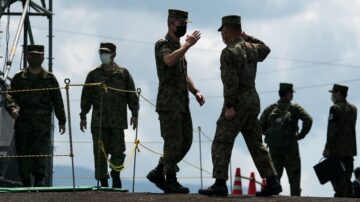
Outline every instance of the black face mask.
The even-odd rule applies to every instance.
[[[43,58],[33,57],[32,57],[28,59],[29,67],[32,68],[37,68],[41,67],[41,66],[43,62]]]
[[[180,37],[184,36],[187,30],[187,26],[185,25],[181,26],[176,26],[176,30],[175,35],[180,38]]]

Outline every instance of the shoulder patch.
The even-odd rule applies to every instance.
[[[335,121],[336,121],[337,113],[338,108],[339,110],[339,106],[335,104],[332,106],[331,106],[328,119],[330,122]]]

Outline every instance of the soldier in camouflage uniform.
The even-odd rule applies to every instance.
[[[12,117],[16,120],[14,128],[15,132],[14,136],[17,155],[46,155],[51,154],[51,115],[53,109],[58,120],[59,127],[59,131],[62,135],[65,131],[66,118],[60,89],[55,90],[14,93],[7,94],[6,108]],[[55,77],[52,73],[48,72],[41,67],[44,59],[44,46],[40,45],[28,45],[26,55],[29,66],[15,75],[11,82],[11,90],[35,89],[46,88],[58,88],[59,85]],[[44,186],[44,177],[47,175],[46,170],[46,158],[18,158],[19,174],[22,180],[24,188],[32,186],[32,175],[34,175],[34,186]]]
[[[102,187],[108,187],[108,182],[107,161],[99,147],[99,140],[101,140],[107,155],[111,155],[110,162],[115,166],[123,165],[125,157],[125,148],[124,129],[128,129],[127,120],[127,104],[132,112],[130,122],[134,130],[137,125],[138,99],[136,93],[128,93],[120,92],[109,89],[106,90],[100,87],[84,86],[81,97],[81,108],[80,119],[81,117],[80,129],[84,132],[87,126],[86,115],[89,111],[91,107],[93,107],[91,123],[91,129],[93,141],[93,149],[95,165],[95,178],[100,181]],[[116,64],[114,61],[116,54],[116,46],[111,43],[101,43],[99,53],[102,64],[88,73],[85,83],[103,83],[109,87],[131,91],[135,91],[135,87],[134,82],[128,70]],[[120,176],[120,172],[116,169],[110,166],[111,170],[110,174],[112,178],[113,188],[122,188]]]
[[[293,85],[286,83],[280,83],[280,88],[279,92],[280,100],[276,103],[269,106],[265,109],[260,118],[260,123],[263,133],[265,136],[265,141],[268,145],[273,163],[280,179],[285,168],[289,179],[291,196],[300,196],[301,192],[300,184],[301,168],[301,164],[299,150],[298,141],[302,139],[307,135],[311,128],[312,122],[312,118],[300,105],[291,103],[293,96]],[[298,124],[299,118],[302,122],[302,128],[299,134],[298,132]]]
[[[331,181],[335,192],[335,197],[351,197],[353,189],[351,181],[351,176],[353,171],[354,163],[353,165],[354,158],[352,157],[357,155],[356,138],[356,130],[357,108],[353,105],[349,103],[346,99],[349,87],[335,84],[330,92],[332,93],[331,98],[334,104],[331,106],[328,120],[327,139],[323,153],[323,157],[330,157],[337,158],[344,165],[346,172]]]
[[[228,168],[235,139],[238,133],[242,132],[244,139],[256,165],[262,177],[267,179],[268,184],[264,190],[257,195],[266,196],[275,195],[279,194],[282,190],[269,154],[262,143],[262,138],[261,129],[257,117],[260,111],[260,102],[259,97],[255,88],[255,82],[257,63],[263,61],[270,52],[270,49],[261,41],[242,33],[241,29],[240,16],[233,15],[222,17],[222,26],[217,30],[221,32],[223,40],[226,45],[221,54],[220,61],[221,78],[224,86],[224,103],[222,111],[217,123],[217,127],[214,140],[212,144],[213,178],[216,179],[215,183],[207,189],[200,189],[198,194],[209,195],[227,195],[228,193],[226,182],[228,178]]]
[[[164,39],[158,40],[155,45],[155,54],[157,70],[159,81],[156,110],[159,115],[161,134],[164,140],[164,144],[163,157],[160,158],[158,166],[147,175],[147,178],[166,193],[188,193],[189,189],[178,183],[176,176],[177,165],[185,156],[191,147],[193,130],[191,116],[189,108],[189,102],[188,91],[190,91],[196,98],[200,105],[204,105],[205,99],[196,87],[187,73],[187,62],[185,58],[185,54],[200,38],[200,32],[196,31],[186,37],[186,44],[180,44],[180,37],[185,36],[188,19],[188,13],[184,11],[170,9],[168,15],[168,32]],[[166,173],[166,180],[164,175]]]

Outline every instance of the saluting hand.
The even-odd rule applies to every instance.
[[[134,126],[133,127],[133,129],[134,131],[137,127],[137,118],[133,116],[132,116],[130,120],[130,125]]]
[[[249,41],[252,37],[248,35],[243,31],[241,34],[241,38],[242,36],[245,41]]]
[[[200,91],[197,91],[195,95],[197,101],[200,105],[201,107],[205,102],[205,98]]]
[[[187,35],[186,38],[186,42],[191,46],[192,46],[201,38],[201,34],[200,31],[194,31],[191,35]]]
[[[80,129],[82,132],[86,132],[85,131],[87,128],[87,121],[85,120],[81,120],[80,125]]]
[[[65,133],[66,129],[65,125],[59,125],[59,133],[62,135]]]

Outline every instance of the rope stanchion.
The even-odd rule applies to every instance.
[[[64,80],[65,84],[66,95],[67,103],[68,121],[69,138],[70,154],[72,167],[73,185],[73,189],[74,193],[76,191],[75,184],[75,176],[74,159],[73,149],[72,138],[72,130],[71,125],[70,104],[69,93],[69,89],[70,79],[67,78]]]
[[[202,149],[201,145],[202,147],[201,134],[201,128],[202,127],[198,126],[198,131],[199,131],[198,135],[199,139],[199,153],[200,159],[199,157],[200,165],[200,176],[201,188],[203,188],[203,175],[202,171],[203,173],[202,160]]]
[[[139,149],[137,148],[139,143],[138,136],[139,119],[139,114],[140,104],[139,100],[140,101],[141,92],[141,88],[137,88],[137,89],[136,93],[137,91],[138,101],[138,108],[136,120],[136,121],[137,122],[132,124],[136,124],[136,129],[135,138],[134,142],[138,142],[136,144],[136,148]],[[136,162],[137,154],[135,150],[134,157],[134,161],[133,172],[132,189],[133,194],[135,190],[135,183],[136,167]]]
[[[102,137],[102,114],[103,98],[103,92],[104,91],[100,90],[100,107],[99,130],[99,135],[98,140],[101,141]],[[100,170],[100,152],[101,148],[99,147],[98,146],[97,157],[98,161],[97,165],[95,169]],[[99,86],[106,92],[107,92],[106,87],[107,86],[103,83],[100,83]],[[100,189],[100,179],[97,179],[97,189]]]

